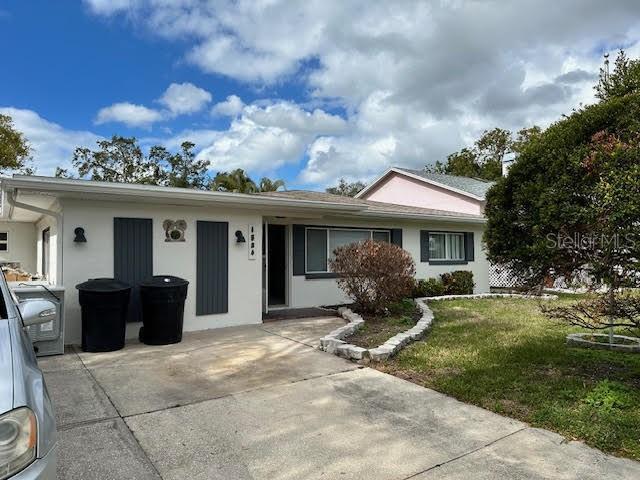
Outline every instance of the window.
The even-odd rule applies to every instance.
[[[464,233],[429,233],[429,260],[459,261],[465,260],[465,256]]]
[[[0,232],[0,252],[8,252],[8,232]]]
[[[308,272],[327,272],[327,266],[328,253],[327,246],[327,231],[324,229],[307,229],[307,253],[306,257],[307,261],[306,270]]]
[[[385,242],[390,242],[390,232],[386,230],[353,229],[341,228],[332,228],[308,227],[306,230],[306,273],[329,273],[328,260],[333,256],[333,252],[339,247],[366,240],[370,240]]]

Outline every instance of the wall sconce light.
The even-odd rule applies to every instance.
[[[241,230],[237,230],[235,233],[236,239],[236,243],[246,243],[246,240]]]
[[[76,243],[86,243],[87,241],[86,237],[85,236],[85,232],[83,228],[82,227],[78,227],[74,229],[75,238],[74,239],[75,244]]]

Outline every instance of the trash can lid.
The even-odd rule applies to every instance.
[[[140,283],[140,287],[175,287],[188,285],[190,283],[188,281],[179,277],[174,276],[170,275],[157,275],[150,278]]]
[[[76,289],[83,291],[104,293],[122,291],[131,289],[131,285],[113,278],[97,278],[95,279],[90,279],[80,284],[76,285]]]

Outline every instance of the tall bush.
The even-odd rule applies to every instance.
[[[384,242],[365,241],[340,247],[335,250],[333,258],[329,262],[331,270],[338,274],[338,285],[356,304],[361,311],[376,313],[383,311],[390,304],[411,295],[414,284],[415,264],[410,254],[398,246]]]

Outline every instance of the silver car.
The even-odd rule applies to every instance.
[[[25,330],[26,326],[50,321],[55,315],[56,304],[44,299],[34,299],[19,303],[11,293],[5,280],[4,275],[0,275],[0,480],[48,480],[56,478],[56,428],[52,404],[44,381],[43,374],[38,366],[32,344]]]

